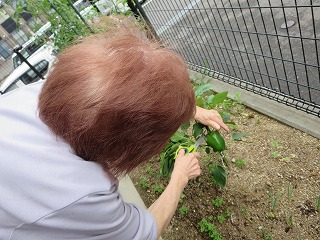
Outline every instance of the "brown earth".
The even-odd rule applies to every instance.
[[[314,240],[320,239],[320,215],[319,211],[320,197],[320,140],[243,106],[239,104],[237,111],[232,120],[237,123],[237,131],[252,134],[241,141],[235,141],[230,138],[232,133],[221,132],[225,139],[228,147],[225,153],[229,161],[227,186],[222,189],[212,183],[206,162],[206,153],[200,149],[201,155],[202,175],[198,181],[190,181],[184,192],[183,202],[179,204],[178,209],[162,238],[166,240],[189,239],[215,239],[209,237],[207,233],[201,233],[199,223],[203,218],[215,225],[224,239],[282,239],[289,240],[293,239]],[[160,162],[160,157],[156,157],[132,172],[130,176],[134,184],[146,205],[150,206],[158,197],[154,187],[161,184],[166,187],[168,180],[157,178]],[[218,198],[223,200],[222,206],[216,206],[211,202]],[[219,161],[217,156],[211,155],[211,161]],[[179,211],[182,206],[186,207],[187,212]],[[241,168],[240,164],[239,159],[243,160],[244,164]],[[147,179],[144,184],[141,180],[143,178]]]

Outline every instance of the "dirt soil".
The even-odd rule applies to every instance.
[[[241,105],[236,115],[232,119],[237,125],[237,131],[252,134],[241,141],[234,141],[231,137],[233,130],[229,133],[221,131],[227,143],[226,155],[230,164],[227,168],[228,176],[226,187],[222,189],[212,183],[207,165],[206,153],[200,149],[201,157],[202,175],[198,181],[190,181],[184,192],[184,197],[166,231],[162,236],[163,240],[193,239],[215,239],[209,237],[208,233],[201,232],[199,223],[203,218],[216,226],[223,239],[275,239],[289,240],[293,239],[314,240],[320,239],[320,215],[319,211],[320,197],[320,140]],[[129,175],[146,205],[150,206],[157,198],[159,194],[155,187],[161,184],[165,187],[169,180],[157,178],[160,162],[159,156],[150,161],[135,170]],[[210,155],[211,160],[219,161],[216,155]],[[185,211],[179,210],[183,205]],[[141,180],[144,177],[146,181]]]

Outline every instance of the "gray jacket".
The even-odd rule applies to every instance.
[[[40,81],[0,96],[0,226],[0,239],[24,240],[79,239],[96,240],[109,239],[122,240],[131,239],[142,240],[147,239],[154,240],[157,236],[157,230],[154,218],[149,212],[133,204],[125,203],[117,190],[118,181],[106,175],[99,164],[85,161],[74,154],[72,148],[61,139],[55,136],[38,117],[37,110],[37,98],[44,81]]]

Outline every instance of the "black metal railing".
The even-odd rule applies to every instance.
[[[186,1],[178,0],[174,1],[164,0],[160,1],[152,0],[143,5],[144,11],[159,37],[172,48],[184,57],[189,64],[191,69],[267,97],[320,117],[320,0],[281,0],[277,1],[265,0],[260,1],[244,0],[194,0]]]

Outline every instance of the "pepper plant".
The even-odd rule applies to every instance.
[[[187,148],[194,144],[197,139],[203,134],[205,134],[205,143],[201,145],[198,149],[204,148],[207,155],[216,154],[220,160],[213,159],[208,163],[209,172],[211,173],[212,181],[221,187],[226,186],[227,174],[225,168],[227,164],[227,160],[225,156],[226,144],[224,139],[219,132],[196,121],[194,122],[189,122],[183,125],[170,139],[169,143],[160,155],[161,162],[159,175],[162,177],[170,177],[173,170],[176,153],[182,146]],[[226,101],[228,92],[223,92],[215,94],[212,93],[212,84],[201,84],[196,86],[195,87],[195,93],[197,106],[209,109],[215,109]],[[224,120],[226,123],[235,124],[231,122],[227,122],[230,120],[230,111],[223,109],[219,112]]]

